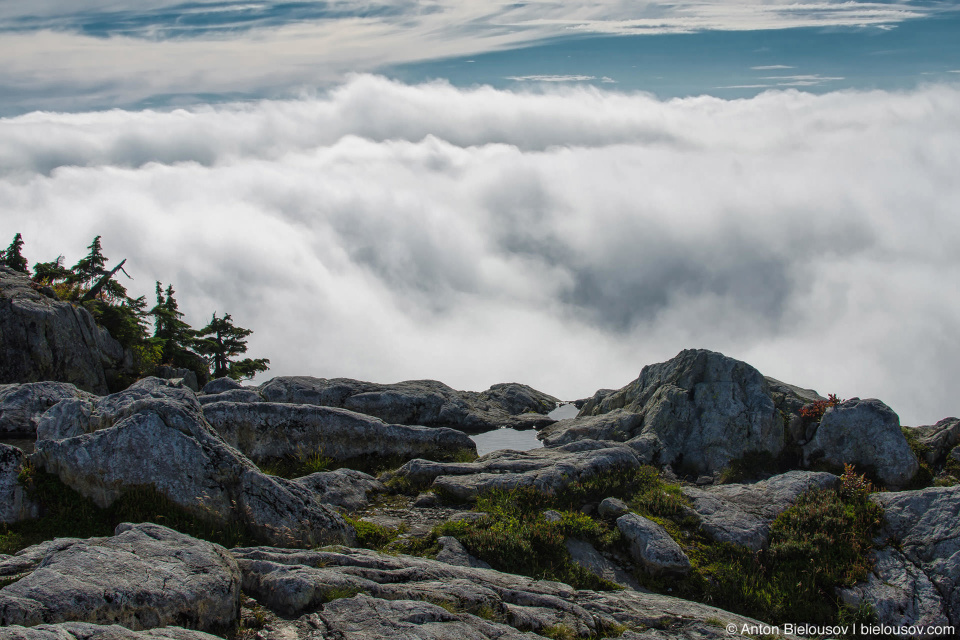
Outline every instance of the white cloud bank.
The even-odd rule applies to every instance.
[[[907,93],[841,92],[817,96],[787,90],[733,102],[707,97],[668,101],[571,85],[534,93],[456,89],[444,84],[409,86],[359,75],[322,98],[152,112],[38,113],[0,121],[0,205],[3,237],[23,232],[30,263],[65,253],[74,262],[97,233],[111,259],[128,258],[132,291],[150,295],[154,279],[173,283],[191,324],[202,325],[214,310],[231,312],[239,324],[253,329],[250,356],[272,358],[272,375],[297,374],[389,381],[428,377],[471,390],[514,379],[568,399],[628,383],[645,364],[667,359],[686,347],[707,347],[750,362],[769,376],[843,396],[881,397],[911,425],[960,413],[954,385],[960,377],[960,295],[960,216],[960,87],[939,85]]]

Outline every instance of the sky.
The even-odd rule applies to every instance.
[[[189,323],[202,327],[216,311],[253,330],[248,356],[271,358],[271,375],[349,377],[380,382],[432,378],[460,389],[482,390],[497,382],[520,381],[569,401],[630,383],[644,365],[669,359],[684,348],[709,348],[748,362],[767,375],[821,392],[883,399],[911,426],[958,414],[960,238],[960,14],[956,2],[559,1],[484,3],[449,0],[381,2],[37,0],[0,4],[0,244],[22,232],[28,261],[77,260],[97,234],[112,265],[126,257],[130,293],[151,296],[156,279],[173,286]]]

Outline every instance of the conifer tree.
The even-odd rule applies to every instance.
[[[213,378],[228,376],[234,379],[250,378],[259,373],[268,369],[269,359],[247,359],[236,361],[231,359],[246,352],[246,337],[252,334],[251,330],[235,326],[229,312],[219,319],[215,311],[211,321],[206,327],[198,330],[197,351],[212,358],[213,362]]]
[[[163,362],[178,363],[189,355],[189,350],[193,343],[194,332],[188,324],[180,319],[185,315],[179,311],[178,304],[174,296],[175,292],[171,284],[163,291],[162,284],[158,281],[156,285],[157,305],[148,312],[154,317],[154,338],[161,342]]]
[[[16,233],[11,245],[2,253],[2,264],[15,270],[20,272],[29,274],[28,269],[27,260],[22,256],[21,251],[23,244],[21,233]]]
[[[105,266],[107,258],[102,253],[101,236],[97,235],[88,247],[89,253],[83,258],[79,260],[77,264],[72,267],[74,281],[87,288],[94,279],[106,273]]]
[[[51,262],[35,263],[33,269],[34,273],[33,280],[40,284],[49,285],[53,285],[66,280],[70,277],[71,272],[63,266],[64,255],[59,255],[55,261]]]

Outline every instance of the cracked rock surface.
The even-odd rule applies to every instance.
[[[790,471],[753,484],[732,484],[701,488],[686,486],[682,489],[684,495],[690,499],[693,509],[701,521],[701,528],[714,540],[736,544],[757,551],[765,547],[769,539],[770,526],[774,519],[791,505],[801,494],[810,489],[829,489],[839,487],[839,478],[828,472]]]
[[[233,557],[221,546],[195,539],[156,524],[121,524],[112,538],[58,539],[30,547],[13,556],[0,560],[0,577],[11,583],[0,589],[0,625],[31,626],[44,623],[81,622],[100,624],[118,624],[133,630],[175,625],[206,631],[224,630],[232,626],[239,613],[240,572]]]
[[[79,622],[67,622],[56,624],[44,624],[31,627],[25,627],[17,625],[0,628],[0,640],[220,640],[219,636],[175,626],[136,631],[117,625],[101,625]]]
[[[108,507],[126,491],[136,486],[150,486],[173,502],[199,516],[227,523],[239,523],[257,537],[276,545],[306,546],[353,541],[354,531],[335,510],[304,484],[264,474],[249,460],[224,441],[205,420],[194,394],[154,378],[138,382],[126,391],[92,402],[64,401],[43,415],[33,462],[59,477],[62,482],[102,507]]]

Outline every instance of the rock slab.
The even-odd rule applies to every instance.
[[[0,625],[30,626],[47,623],[84,622],[105,625],[117,624],[132,630],[150,629],[174,624],[204,631],[224,631],[233,625],[238,616],[241,577],[236,560],[219,545],[197,540],[156,524],[119,525],[113,537],[83,540],[59,539],[28,548],[0,562],[0,576],[13,582],[0,589]]]
[[[38,507],[29,497],[19,481],[19,476],[27,461],[26,456],[19,448],[0,443],[0,523],[9,524],[23,520],[37,517],[39,512]]]

